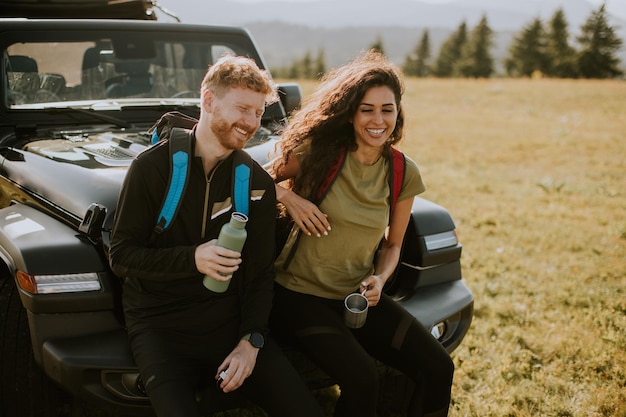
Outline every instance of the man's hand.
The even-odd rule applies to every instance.
[[[237,271],[241,262],[241,253],[239,252],[216,246],[217,239],[215,239],[198,246],[195,251],[195,261],[198,271],[215,279],[221,281],[231,280],[233,272]]]
[[[259,349],[255,348],[247,340],[241,340],[232,352],[226,358],[218,368],[215,376],[215,380],[219,380],[221,371],[227,370],[225,377],[219,386],[226,394],[239,388],[248,376],[250,376],[254,369]]]

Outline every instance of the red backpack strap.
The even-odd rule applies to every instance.
[[[391,156],[389,160],[390,164],[389,186],[390,192],[390,214],[389,218],[391,221],[391,214],[402,189],[405,172],[406,164],[405,158],[403,153],[395,148],[391,148]],[[344,147],[340,151],[337,161],[333,164],[327,176],[319,187],[316,194],[316,204],[320,203],[336,179],[342,167],[345,162],[347,153]],[[298,234],[294,243],[284,262],[283,267],[286,270],[290,264],[297,249],[301,235],[298,229]]]
[[[390,213],[392,213],[402,189],[406,166],[406,162],[404,154],[400,151],[394,148],[391,148],[390,169],[392,175],[389,175],[390,201]]]
[[[320,185],[317,190],[316,195],[315,194],[316,199],[315,203],[319,204],[325,196],[328,191],[336,179],[346,159],[347,152],[346,152],[345,148],[341,148],[337,159],[335,163],[331,166],[329,171],[326,177]]]
[[[346,159],[347,153],[345,148],[340,148],[337,160],[330,168],[325,178],[318,188],[315,197],[314,204],[319,205],[329,190],[336,179]],[[299,228],[296,238],[287,256],[283,265],[283,269],[287,269],[291,262],[298,247],[301,236]]]
[[[388,176],[390,193],[390,211],[392,212],[398,199],[402,189],[406,166],[405,156],[402,152],[394,148],[391,148],[390,167],[391,175]],[[336,179],[342,167],[345,162],[347,153],[345,148],[341,148],[336,162],[331,166],[327,176],[317,189],[316,196],[316,204],[320,203]]]

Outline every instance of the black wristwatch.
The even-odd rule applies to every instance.
[[[259,349],[263,348],[265,341],[263,334],[256,332],[252,332],[254,333],[247,334],[242,337],[242,340],[246,340],[250,342],[252,346]]]

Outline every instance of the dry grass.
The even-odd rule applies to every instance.
[[[463,258],[464,275],[475,296],[475,318],[469,334],[454,356],[456,369],[451,416],[626,416],[626,82],[610,81],[515,80],[413,80],[408,80],[405,104],[409,118],[403,149],[419,163],[429,190],[423,195],[447,208],[454,217],[464,249]]]
[[[457,367],[450,416],[504,417],[549,416],[567,417],[626,416],[626,82],[612,81],[532,80],[408,80],[404,103],[408,119],[403,150],[419,164],[429,190],[423,196],[444,206],[453,214],[464,249],[463,258],[464,277],[475,294],[475,316],[470,332],[453,356]],[[301,82],[305,95],[316,84]]]

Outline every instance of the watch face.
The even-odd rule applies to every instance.
[[[258,333],[252,333],[249,340],[251,344],[255,347],[261,349],[264,345],[264,338],[262,334]]]

